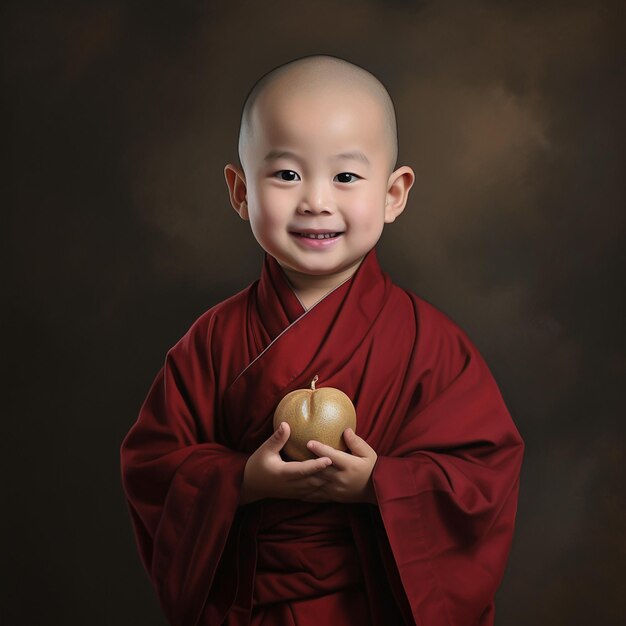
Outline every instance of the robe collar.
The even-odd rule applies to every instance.
[[[379,264],[375,246],[365,256],[358,268],[351,276],[335,287],[307,310],[297,296],[282,267],[274,257],[265,252],[261,275],[257,290],[257,311],[270,337],[274,338],[288,326],[304,315],[308,314],[316,307],[329,297],[333,300],[354,287],[358,292],[360,287],[367,285],[369,290],[377,286],[382,287],[385,280],[385,274]],[[358,284],[351,288],[352,283]]]

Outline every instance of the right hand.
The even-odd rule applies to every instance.
[[[290,427],[286,422],[282,422],[279,427],[248,459],[245,468],[240,500],[240,504],[246,504],[264,498],[282,498],[301,499],[310,495],[326,483],[325,479],[318,474],[333,463],[329,458],[324,456],[304,461],[293,461],[285,462],[280,455],[280,451],[290,437]]]

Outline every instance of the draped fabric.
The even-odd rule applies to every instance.
[[[371,249],[354,274],[305,312],[276,259],[265,254],[260,280],[204,313],[169,352],[121,448],[122,479],[140,555],[168,621],[174,626],[226,625],[413,624],[420,626],[486,626],[494,623],[494,595],[502,578],[512,539],[524,446],[486,363],[465,333],[449,317],[418,296],[393,284],[378,262],[375,248]],[[316,374],[318,387],[333,386],[350,396],[357,411],[357,432],[379,455],[371,476],[378,503],[316,503],[268,498],[242,506],[238,505],[245,464],[251,453],[272,434],[273,411],[282,397],[297,388],[307,388]]]

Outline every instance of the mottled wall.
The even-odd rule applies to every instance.
[[[401,164],[411,165],[418,176],[403,216],[387,228],[379,245],[380,262],[395,280],[438,306],[464,327],[487,359],[527,445],[515,542],[498,601],[499,626],[618,625],[625,616],[626,500],[624,496],[624,258],[624,8],[622,2],[385,2],[348,0],[343,2],[106,2],[40,3],[28,1],[3,4],[3,95],[8,105],[1,231],[9,257],[4,266],[3,434],[3,564],[12,576],[2,589],[3,624],[114,625],[165,624],[136,552],[119,478],[119,446],[169,348],[204,310],[257,279],[262,255],[246,224],[230,208],[222,169],[234,157],[238,117],[243,97],[257,76],[288,59],[317,52],[336,54],[369,68],[388,86],[398,110]]]

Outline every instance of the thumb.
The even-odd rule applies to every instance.
[[[278,453],[282,449],[289,438],[290,432],[289,426],[287,422],[282,422],[277,429],[267,440],[265,444],[270,451]]]
[[[374,451],[365,440],[358,436],[351,428],[347,428],[344,432],[344,439],[350,451],[361,457],[369,457],[374,456],[375,452]]]

